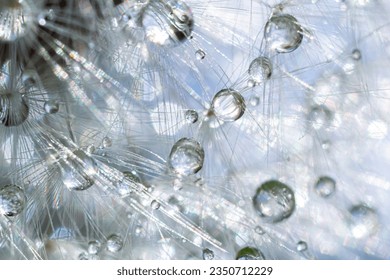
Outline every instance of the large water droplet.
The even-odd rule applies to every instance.
[[[303,32],[302,28],[298,22],[296,18],[291,15],[287,14],[274,14],[268,21],[265,27],[264,36],[269,48],[279,53],[287,53],[293,51],[299,47],[303,39]]]
[[[334,193],[336,186],[336,182],[331,177],[325,176],[321,176],[323,177],[319,177],[319,178],[315,185],[315,190],[320,196],[325,198],[328,197]]]
[[[214,252],[211,250],[207,248],[203,250],[202,255],[203,259],[206,260],[213,260],[214,258]]]
[[[115,253],[121,250],[123,246],[123,242],[122,238],[119,235],[113,234],[107,238],[107,241],[106,246],[108,251]]]
[[[245,111],[246,107],[244,99],[240,93],[232,89],[223,89],[216,94],[213,99],[211,105],[211,110],[216,117],[221,121],[226,122],[232,122],[237,120],[242,117]]]
[[[205,156],[203,148],[196,140],[189,138],[182,138],[174,144],[170,153],[168,161],[170,167],[176,174],[186,176],[194,174],[198,172],[203,166],[204,158]]]
[[[23,210],[25,206],[26,202],[26,198],[23,190],[19,187],[15,185],[6,185],[0,189],[0,214],[5,215],[10,217],[15,216],[21,213]]]
[[[375,210],[365,205],[359,204],[361,205],[356,205],[352,207],[349,211],[349,224],[352,235],[357,239],[367,237],[372,235],[376,233],[379,227],[379,222],[377,214]]]
[[[98,172],[97,166],[94,160],[83,151],[80,149],[73,151],[66,160],[62,160],[60,163],[63,176],[64,185],[70,190],[75,190],[79,191],[89,189],[94,183],[93,176]]]
[[[176,0],[171,0],[167,1],[153,1],[148,5],[142,18],[142,23],[145,29],[147,39],[156,44],[166,46],[175,46],[184,41],[191,36],[194,26],[194,21],[192,12],[188,5],[184,1]]]
[[[245,247],[238,251],[236,256],[236,260],[263,260],[265,259],[262,253],[258,249],[251,247]]]
[[[260,216],[267,222],[272,223],[276,223],[281,221],[291,216],[295,208],[295,199],[293,191],[286,185],[276,180],[271,180],[264,183],[258,188],[254,197],[253,198],[253,203],[254,207]]]
[[[272,74],[272,66],[271,62],[268,58],[264,57],[258,57],[252,61],[249,67],[248,72],[249,76],[250,76],[252,81],[257,85],[262,83],[266,80],[270,78]]]

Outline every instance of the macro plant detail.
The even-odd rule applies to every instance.
[[[388,204],[390,200],[390,178],[387,171],[390,157],[389,120],[390,83],[386,70],[390,61],[388,12],[390,7],[384,0],[247,0],[201,0],[9,0],[0,2],[0,259],[157,259],[252,260],[275,259],[390,259]]]

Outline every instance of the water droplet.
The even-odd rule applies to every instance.
[[[44,111],[45,109],[46,113],[51,114],[57,113],[59,110],[59,103],[57,101],[53,100],[49,100],[44,103]]]
[[[74,190],[78,191],[85,190],[91,187],[94,183],[93,177],[98,171],[95,161],[82,150],[78,149],[69,155],[67,159],[63,159],[60,163],[61,171],[62,172],[64,185],[70,190]]]
[[[255,232],[260,235],[264,235],[266,233],[264,229],[260,226],[256,226],[255,228]]]
[[[256,96],[252,96],[249,101],[249,104],[254,107],[258,106],[260,102],[260,98]]]
[[[293,191],[286,185],[276,180],[271,180],[264,183],[258,188],[254,197],[253,198],[253,203],[254,207],[260,216],[267,222],[272,223],[276,223],[281,221],[291,216],[295,208],[295,199]]]
[[[206,54],[203,50],[200,49],[196,51],[195,54],[197,60],[203,60],[205,58]]]
[[[316,130],[324,129],[329,128],[333,119],[333,115],[331,111],[324,105],[317,105],[313,107],[312,108],[308,116],[308,120],[312,128]]]
[[[121,250],[123,246],[123,242],[122,238],[119,235],[113,234],[107,238],[107,242],[106,246],[108,251],[115,253]]]
[[[351,232],[354,237],[358,239],[367,237],[372,235],[376,233],[379,227],[379,222],[377,214],[375,210],[365,205],[359,204],[361,205],[356,205],[352,207],[349,211],[349,224]]]
[[[216,117],[220,120],[224,122],[232,122],[237,120],[242,117],[245,111],[246,107],[244,99],[240,93],[232,89],[223,89],[216,94],[213,99],[211,105],[211,110]]]
[[[11,93],[2,94],[0,97],[0,123],[7,127],[18,126],[24,122],[28,118],[29,112],[29,106],[27,102],[21,93],[17,92],[9,92]]]
[[[335,180],[330,177],[326,176],[322,176],[321,178],[320,176],[315,186],[315,190],[319,196],[326,198],[330,196],[334,193],[336,187],[336,183]]]
[[[194,110],[187,110],[185,114],[186,121],[189,123],[196,123],[198,120],[198,113]]]
[[[175,46],[183,42],[190,37],[194,27],[194,21],[192,12],[189,6],[181,0],[177,0],[164,1],[166,2],[154,1],[149,5],[147,7],[142,17],[142,24],[145,29],[146,37],[152,42],[156,44],[170,47]],[[156,16],[156,15],[165,14],[165,17]]]
[[[213,260],[214,258],[214,252],[211,250],[207,248],[203,250],[202,254],[203,260]]]
[[[93,240],[95,241],[90,241],[88,244],[88,253],[94,255],[98,254],[101,249],[101,243],[97,240]]]
[[[17,215],[21,213],[25,207],[26,202],[26,198],[23,190],[19,187],[15,185],[6,185],[0,189],[0,214],[11,217]]]
[[[296,18],[291,15],[287,14],[275,14],[270,18],[266,24],[264,34],[265,39],[270,49],[275,51],[279,53],[287,53],[293,51],[299,47],[303,39],[303,31],[301,27]]]
[[[197,173],[203,166],[204,158],[205,156],[203,148],[196,140],[189,138],[182,138],[174,144],[170,153],[168,161],[170,167],[173,171],[179,175],[188,176]]]
[[[360,50],[358,49],[354,49],[352,52],[352,58],[357,61],[361,59],[362,56]]]
[[[105,148],[111,147],[112,145],[112,139],[109,137],[107,136],[103,138],[102,142],[102,146]]]
[[[161,206],[159,202],[155,200],[154,199],[151,203],[151,206],[153,210],[158,210],[160,207]]]
[[[87,253],[83,252],[79,254],[78,259],[81,260],[89,260],[89,257]]]
[[[93,146],[92,144],[88,146],[86,152],[90,154],[94,153],[96,149],[94,145]]]
[[[272,66],[271,62],[268,58],[264,57],[258,57],[252,61],[249,67],[248,72],[249,76],[250,76],[252,81],[254,81],[256,85],[261,84],[266,80],[271,78],[272,72]]]
[[[238,251],[236,256],[236,260],[263,260],[265,259],[262,253],[258,249],[251,247],[245,247]]]
[[[306,251],[308,247],[306,242],[302,241],[300,241],[298,242],[296,247],[297,251],[301,252]]]

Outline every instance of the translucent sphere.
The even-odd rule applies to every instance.
[[[23,190],[19,187],[15,185],[6,185],[0,189],[0,214],[11,217],[17,215],[21,213],[25,207],[26,203],[26,198]]]
[[[59,103],[57,101],[53,100],[49,100],[44,103],[44,109],[46,112],[46,113],[50,114],[54,114],[58,112],[59,110]]]
[[[205,154],[203,148],[196,140],[188,138],[182,138],[174,144],[172,148],[169,156],[168,163],[170,167],[173,171],[179,175],[186,176],[194,174],[201,170],[203,166]]]
[[[94,255],[98,254],[101,249],[101,245],[100,241],[96,240],[92,241],[91,240],[88,244],[88,253]]]
[[[163,1],[165,2],[156,1],[152,2],[148,5],[142,18],[142,23],[145,29],[147,39],[158,45],[167,46],[169,47],[176,46],[190,37],[194,27],[194,21],[192,12],[189,6],[184,1],[176,0]]]
[[[255,59],[251,62],[251,63],[248,70],[248,73],[252,80],[256,85],[263,83],[263,82],[271,77],[272,73],[272,66],[271,62],[268,58],[264,57],[259,57]]]
[[[306,242],[304,241],[299,241],[296,246],[297,251],[301,252],[306,251],[308,247]]]
[[[114,234],[111,234],[107,239],[106,247],[108,251],[112,252],[113,253],[119,252],[122,248],[123,246],[123,242],[122,238],[118,235]]]
[[[320,176],[315,185],[315,190],[318,195],[325,198],[331,196],[334,192],[336,188],[336,182],[330,177],[326,176],[322,176],[321,178]]]
[[[377,214],[375,210],[363,204],[359,204],[352,207],[349,211],[349,225],[351,232],[354,237],[358,239],[368,237],[376,233],[379,227],[379,222]]]
[[[189,123],[195,123],[197,122],[199,117],[197,112],[194,110],[187,110],[185,114],[186,121]]]
[[[288,53],[293,51],[299,47],[303,39],[303,32],[302,28],[298,22],[296,18],[291,15],[287,14],[275,14],[270,18],[266,24],[264,32],[264,36],[267,43],[270,49],[275,51],[279,53]]]
[[[251,247],[245,247],[238,251],[236,255],[236,260],[263,260],[265,259],[262,253],[262,252],[255,248]]]
[[[316,130],[325,129],[329,128],[330,127],[333,120],[333,115],[332,111],[328,109],[325,105],[314,105],[308,115],[308,120],[311,127]]]
[[[286,185],[276,180],[271,180],[264,183],[258,188],[254,197],[253,198],[253,204],[255,209],[263,220],[270,223],[276,223],[281,221],[291,216],[295,208],[295,199],[293,191]]]
[[[214,252],[211,250],[207,248],[203,250],[202,255],[203,259],[206,260],[210,260],[214,259]]]
[[[195,52],[196,58],[198,60],[202,60],[204,59],[206,55],[204,51],[200,49]]]
[[[220,120],[224,122],[233,122],[241,118],[245,111],[246,107],[245,100],[239,92],[232,89],[223,89],[216,94],[213,99],[211,105],[211,109],[214,115]]]

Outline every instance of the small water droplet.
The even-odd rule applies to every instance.
[[[379,222],[377,214],[375,210],[365,205],[360,204],[352,207],[349,211],[349,225],[351,232],[354,237],[358,239],[368,237],[376,233],[379,227]]]
[[[308,120],[312,128],[316,130],[325,129],[330,127],[333,119],[333,115],[331,111],[324,105],[317,105],[313,107],[312,107],[311,111],[310,111],[308,116]]]
[[[254,107],[258,106],[260,102],[260,98],[256,96],[252,96],[249,100],[249,104]]]
[[[270,223],[276,223],[281,221],[291,216],[295,208],[295,199],[293,191],[286,185],[276,180],[271,180],[264,183],[258,188],[254,197],[253,198],[253,204],[255,209],[263,220]]]
[[[362,56],[360,50],[358,49],[354,49],[352,52],[352,58],[357,61],[361,59]]]
[[[308,247],[306,242],[302,241],[300,241],[298,242],[296,247],[297,251],[301,252],[306,251]]]
[[[11,217],[17,215],[21,213],[25,207],[26,203],[26,197],[23,190],[18,186],[14,185],[6,185],[0,189],[0,214]]]
[[[237,120],[241,118],[245,111],[246,107],[244,99],[240,93],[232,89],[223,89],[216,94],[213,99],[211,105],[211,110],[216,117],[220,120],[224,122],[232,122]]]
[[[170,167],[173,171],[179,175],[188,176],[197,173],[203,166],[204,158],[205,156],[203,148],[196,140],[189,138],[182,138],[174,144],[171,151],[169,156],[168,163]]]
[[[252,81],[254,81],[256,85],[261,84],[266,80],[271,78],[272,72],[272,66],[271,62],[268,58],[264,57],[258,57],[252,61],[249,67],[248,72],[249,76],[250,76]]]
[[[315,185],[315,190],[319,196],[326,198],[330,196],[334,193],[336,187],[336,183],[335,180],[330,177],[326,176],[321,176],[323,177],[319,177]]]
[[[255,232],[260,235],[264,235],[266,233],[264,229],[260,226],[256,226],[255,228]]]
[[[198,120],[198,113],[194,110],[187,110],[185,114],[186,121],[189,123],[196,123]]]
[[[265,259],[262,253],[258,249],[251,247],[245,247],[238,251],[236,256],[236,260],[263,260]]]
[[[195,54],[197,60],[203,60],[205,58],[206,54],[203,50],[200,49],[196,51]]]
[[[53,100],[49,100],[44,103],[44,109],[46,112],[46,113],[50,114],[54,114],[58,112],[59,110],[59,103],[57,101]]]
[[[158,210],[160,207],[160,203],[158,201],[154,200],[151,202],[151,206],[153,210]]]
[[[89,260],[89,257],[87,253],[83,252],[79,254],[78,259],[81,260]]]
[[[103,138],[102,142],[102,146],[105,148],[111,147],[112,145],[112,139],[109,137],[107,136]]]
[[[207,248],[203,250],[202,254],[203,260],[213,260],[214,258],[214,252],[211,250]]]
[[[119,235],[113,234],[107,238],[107,241],[106,246],[108,251],[115,253],[121,250],[123,246],[123,242],[122,238]]]
[[[270,18],[266,24],[264,32],[264,36],[267,43],[270,49],[275,51],[279,53],[287,53],[293,51],[299,47],[303,39],[303,32],[302,28],[298,22],[296,18],[291,15],[287,14],[275,14]]]
[[[101,249],[101,243],[97,240],[93,240],[95,241],[90,241],[88,244],[88,253],[94,255],[98,254]]]

